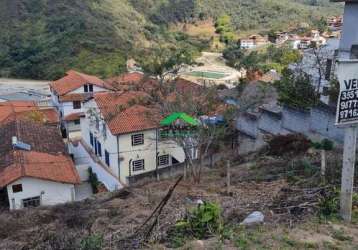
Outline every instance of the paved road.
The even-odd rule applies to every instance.
[[[20,91],[33,90],[38,91],[45,94],[50,94],[49,85],[50,81],[42,81],[30,80],[16,79],[0,78],[0,95],[19,92]]]

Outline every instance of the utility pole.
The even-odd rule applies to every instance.
[[[342,179],[341,185],[340,208],[340,213],[342,218],[347,222],[351,222],[352,208],[352,198],[353,190],[354,174],[356,154],[357,126],[352,126],[345,129],[344,149],[343,160]]]
[[[330,0],[333,2],[345,2],[344,15],[344,21],[342,35],[339,48],[337,77],[340,83],[340,92],[337,107],[337,117],[336,124],[339,126],[343,125],[345,130],[344,143],[343,162],[340,201],[340,214],[345,222],[351,222],[352,212],[352,200],[356,152],[358,116],[358,107],[356,104],[352,105],[352,103],[356,103],[358,99],[358,87],[356,83],[358,78],[358,56],[356,52],[358,41],[358,30],[357,26],[358,18],[358,0]]]

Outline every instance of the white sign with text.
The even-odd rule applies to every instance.
[[[339,61],[338,64],[337,74],[340,85],[339,99],[338,100],[337,107],[336,124],[339,125],[353,124],[358,123],[358,60],[348,60],[346,61]]]

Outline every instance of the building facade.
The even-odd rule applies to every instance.
[[[63,133],[67,137],[71,137],[80,136],[80,118],[83,114],[83,102],[89,98],[95,93],[107,91],[109,90],[109,86],[102,80],[95,76],[88,75],[71,70],[67,72],[66,76],[50,84],[52,103],[59,111]]]
[[[128,183],[127,177],[156,171],[157,168],[162,168],[170,166],[174,164],[184,162],[185,156],[183,149],[174,142],[169,140],[162,140],[159,135],[159,125],[160,119],[152,108],[136,104],[132,106],[128,103],[133,103],[137,100],[141,99],[143,100],[147,97],[146,93],[133,91],[120,94],[116,93],[102,93],[96,94],[92,100],[88,101],[84,104],[84,110],[85,116],[81,118],[81,125],[82,137],[84,142],[107,168],[114,175],[124,184]]]

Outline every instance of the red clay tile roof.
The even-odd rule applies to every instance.
[[[131,107],[120,113],[110,120],[108,124],[107,124],[113,134],[115,135],[147,130],[157,128],[161,125],[159,125],[161,118],[158,111],[139,105],[135,105]]]
[[[94,96],[95,101],[97,104],[103,116],[107,120],[115,114],[134,104],[140,104],[147,103],[150,97],[147,93],[140,91],[128,91],[126,92],[114,92],[96,93]]]
[[[103,88],[107,88],[108,87],[106,83],[102,80],[95,76],[85,74],[77,72],[73,70],[71,70],[66,73],[67,75],[60,79],[55,81],[50,84],[51,89],[56,92],[59,96],[66,94],[71,91],[77,89],[86,84],[92,84]]]
[[[192,95],[199,95],[200,93],[204,88],[203,86],[197,84],[187,80],[179,77],[180,78],[175,79],[174,83],[176,92],[182,94],[192,93]]]
[[[85,116],[85,113],[84,112],[80,112],[78,113],[73,113],[64,117],[64,120],[67,121],[72,121],[79,120],[80,118]]]
[[[15,159],[13,163],[5,168],[0,168],[0,187],[3,187],[21,178],[26,177],[30,177],[57,182],[75,184],[79,183],[80,181],[78,174],[72,161],[69,156],[61,155],[53,155],[45,153],[30,151],[15,150],[11,152],[11,153]]]
[[[80,101],[82,102],[87,100],[93,96],[93,93],[74,93],[72,94],[67,94],[59,97],[59,101],[61,102],[65,102]]]
[[[79,183],[79,178],[72,161],[66,152],[64,143],[57,127],[50,126],[27,120],[20,119],[0,124],[0,136],[1,140],[0,149],[0,187],[5,186],[19,178],[26,177],[32,177],[60,182],[73,183]],[[31,151],[21,150],[14,150],[12,146],[12,137],[15,136],[21,141],[31,146]]]
[[[55,124],[59,123],[59,119],[58,114],[56,110],[52,108],[45,108],[43,109],[34,102],[30,101],[10,101],[6,102],[0,102],[0,123],[16,119],[31,119],[35,120],[37,119],[41,119],[41,122],[49,124]]]
[[[97,93],[94,98],[112,134],[121,134],[150,129],[158,127],[160,119],[156,119],[158,116],[154,108],[145,107],[144,105],[149,105],[149,99],[150,97],[147,93],[139,91],[129,91],[127,92],[119,92]]]
[[[141,81],[144,77],[144,74],[142,73],[136,72],[132,72],[130,73],[126,73],[119,76],[114,77],[104,80],[108,83],[112,85],[113,84],[119,84],[126,83],[137,82]]]

